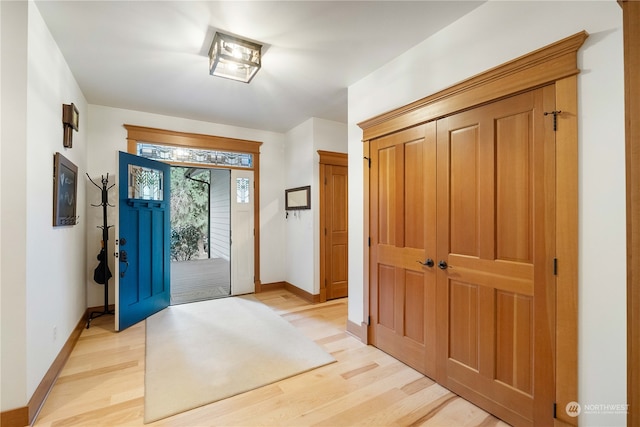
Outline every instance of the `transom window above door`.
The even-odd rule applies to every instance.
[[[146,158],[182,163],[201,164],[207,165],[224,166],[239,168],[253,168],[253,155],[249,153],[243,153],[197,148],[181,147],[148,143],[144,142],[138,142],[136,146],[137,155]]]

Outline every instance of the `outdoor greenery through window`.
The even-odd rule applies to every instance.
[[[210,174],[208,169],[203,169],[179,167],[171,167],[171,258],[175,261],[184,261],[209,257],[209,189],[211,182]]]

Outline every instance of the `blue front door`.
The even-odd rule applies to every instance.
[[[122,330],[167,307],[170,300],[170,166],[164,163],[121,152],[119,156],[119,233],[117,250],[119,266],[119,282],[116,303],[116,330]]]

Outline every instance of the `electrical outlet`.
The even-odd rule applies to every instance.
[[[57,339],[57,326],[53,326],[53,341],[56,341]]]

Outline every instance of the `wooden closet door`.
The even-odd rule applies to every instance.
[[[371,263],[371,299],[369,338],[371,343],[428,376],[435,377],[435,267],[426,260],[435,258],[435,189],[436,166],[435,121],[371,141],[371,159]]]
[[[555,87],[549,86],[454,115],[437,121],[438,190],[437,237],[439,269],[437,282],[438,320],[437,380],[446,387],[514,425],[553,425],[554,380],[555,304],[554,256],[555,252],[555,144],[552,115],[544,116],[542,112],[554,110]]]
[[[325,227],[324,231],[326,240],[325,251],[321,256],[325,257],[324,265],[325,269],[326,295],[327,300],[348,297],[348,170],[346,166],[332,165],[324,165],[325,191],[324,210]]]

